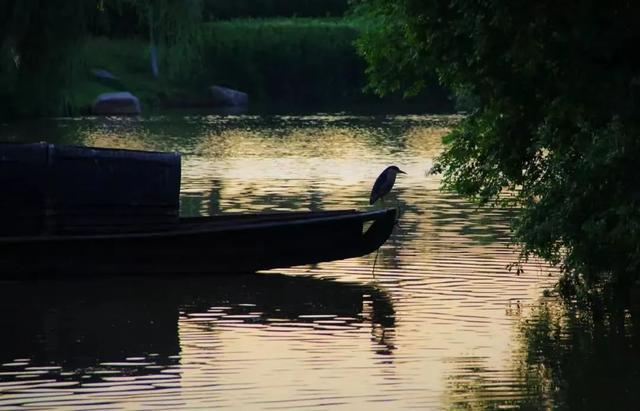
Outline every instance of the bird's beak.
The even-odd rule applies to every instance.
[[[407,174],[407,173],[399,169],[398,170],[399,173]]]

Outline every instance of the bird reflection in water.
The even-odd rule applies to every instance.
[[[392,354],[395,348],[394,343],[395,336],[394,319],[394,314],[390,312],[383,315],[374,309],[374,299],[369,295],[364,295],[363,301],[362,314],[363,319],[368,320],[371,325],[371,330],[372,340],[378,345],[378,349],[376,349],[376,354],[381,355],[388,356]]]

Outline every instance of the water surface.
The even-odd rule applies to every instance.
[[[368,209],[369,189],[380,171],[393,163],[408,173],[399,177],[386,205],[402,209],[401,222],[377,255],[244,276],[222,276],[218,278],[131,278],[3,283],[1,327],[6,331],[0,347],[0,408],[67,409],[169,409],[173,408],[302,409],[420,409],[553,406],[554,399],[540,390],[533,392],[522,366],[522,323],[528,320],[531,306],[539,306],[542,292],[556,281],[558,274],[542,262],[531,260],[519,276],[505,268],[518,254],[509,244],[510,210],[478,208],[439,188],[439,177],[427,174],[442,146],[441,137],[459,118],[438,116],[360,116],[319,114],[296,116],[179,116],[147,118],[63,119],[27,125],[0,127],[1,138],[16,141],[41,141],[109,147],[180,151],[183,155],[181,210],[182,215],[208,215],[227,212],[275,210]]]

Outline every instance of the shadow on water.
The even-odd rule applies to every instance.
[[[372,286],[274,274],[221,275],[214,278],[190,277],[177,279],[137,278],[116,278],[89,280],[68,279],[59,281],[9,282],[2,283],[3,297],[0,301],[0,308],[3,313],[15,313],[0,317],[0,327],[7,331],[0,341],[0,394],[15,387],[24,389],[20,381],[27,383],[40,380],[73,381],[82,383],[99,381],[105,376],[138,376],[153,375],[180,363],[183,349],[179,335],[179,322],[198,321],[200,330],[219,332],[219,325],[270,327],[302,326],[322,328],[329,319],[333,329],[348,330],[368,324],[379,354],[390,354],[393,348],[392,342],[385,341],[388,328],[394,327],[394,310],[386,294]]]

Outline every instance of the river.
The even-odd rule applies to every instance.
[[[182,153],[181,214],[192,216],[229,212],[274,210],[369,209],[368,198],[373,181],[387,165],[396,164],[408,174],[400,175],[386,205],[401,208],[402,216],[393,234],[377,255],[248,275],[233,275],[208,278],[116,278],[2,283],[0,362],[0,409],[380,409],[556,408],[575,404],[570,394],[557,395],[559,373],[530,355],[534,333],[553,325],[552,312],[560,325],[568,314],[557,298],[542,295],[558,280],[558,272],[535,258],[527,262],[520,276],[506,267],[517,259],[518,249],[510,244],[509,225],[513,210],[478,207],[439,188],[441,177],[427,173],[443,147],[441,138],[460,118],[453,116],[401,115],[375,116],[322,113],[310,115],[173,115],[144,118],[98,118],[60,119],[0,127],[0,138],[11,141],[43,141],[94,146],[177,151]],[[568,332],[562,336],[571,354],[573,345]]]

